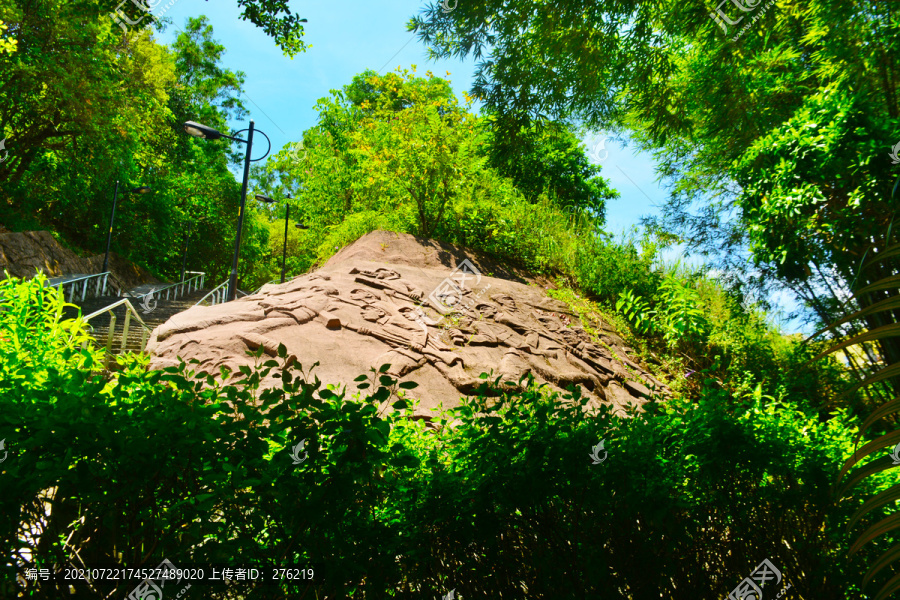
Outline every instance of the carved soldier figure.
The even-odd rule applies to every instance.
[[[350,296],[352,299],[360,304],[373,304],[381,299],[376,294],[364,289],[356,288],[350,292]]]
[[[385,342],[395,348],[409,348],[416,352],[438,360],[448,365],[452,365],[457,362],[462,362],[461,358],[447,351],[448,349],[428,335],[427,330],[423,331],[420,324],[416,321],[414,309],[410,308],[408,312],[400,317],[392,317],[382,308],[372,305],[365,305],[362,310],[362,318],[373,325],[359,325],[347,324],[348,328],[355,328],[360,334],[368,335]]]
[[[512,329],[525,338],[524,343],[514,347],[532,354],[554,357],[558,357],[558,351],[562,349],[560,344],[547,335],[542,336],[538,330],[518,316],[519,311],[515,301],[507,294],[498,294],[491,297],[503,307],[506,311],[496,313],[493,318],[498,322]]]
[[[492,329],[490,325],[483,321],[479,321],[467,316],[459,318],[458,328],[454,328],[448,329],[448,333],[455,344],[460,346],[469,345],[479,345],[496,346],[500,344],[500,340]]]
[[[379,268],[374,271],[368,270],[361,270],[354,267],[349,273],[362,275],[364,277],[357,277],[355,281],[374,287],[395,292],[394,295],[399,294],[420,302],[424,296],[423,292],[417,288],[406,283],[401,280],[401,276],[396,270],[385,268]]]

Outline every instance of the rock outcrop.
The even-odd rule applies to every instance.
[[[214,374],[223,365],[233,370],[252,363],[245,350],[261,348],[273,356],[281,342],[304,368],[320,363],[314,372],[323,382],[346,384],[349,392],[355,391],[354,377],[389,363],[389,374],[420,383],[410,395],[421,400],[417,414],[428,415],[441,402],[445,408],[457,406],[461,394],[470,394],[481,382],[480,373],[492,373],[515,383],[527,372],[559,391],[571,384],[582,385],[595,403],[610,402],[618,409],[645,402],[653,388],[665,392],[665,387],[629,358],[622,339],[605,323],[594,323],[602,337],[595,344],[566,303],[551,298],[527,278],[474,255],[467,255],[450,246],[408,235],[376,231],[334,255],[321,269],[281,285],[267,285],[257,294],[212,307],[195,307],[176,315],[153,331],[148,347],[153,369],[176,365],[179,358],[200,360],[200,369]]]
[[[12,276],[28,278],[33,277],[38,269],[42,270],[47,277],[53,277],[72,274],[86,274],[99,273],[103,263],[103,255],[95,255],[85,258],[60,245],[56,239],[47,231],[31,231],[14,233],[6,232],[0,234],[0,276],[6,269]],[[120,290],[128,290],[142,284],[160,282],[147,271],[135,265],[111,252],[109,267],[111,271],[110,284]]]

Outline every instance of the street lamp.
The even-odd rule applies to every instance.
[[[184,282],[186,265],[186,259],[191,231],[187,230],[185,233],[185,242],[183,254],[183,258],[181,272],[181,282]]]
[[[106,272],[108,267],[112,233],[120,182],[117,179],[114,195],[114,200],[111,214],[105,255],[101,273]],[[138,186],[124,193],[132,193],[145,194],[150,192],[151,188],[147,186]]]
[[[262,160],[268,155],[271,148],[271,142],[265,133],[254,128],[255,123],[252,119],[249,124],[247,140],[223,134],[215,129],[189,120],[183,124],[185,132],[195,137],[212,140],[223,138],[238,142],[247,144],[244,166],[240,205],[232,266],[229,283],[228,300],[235,300],[237,289],[237,270],[241,239],[242,228],[248,183],[250,163]],[[252,148],[254,131],[259,131],[268,141],[269,147],[264,155],[257,159],[251,159]]]
[[[291,206],[288,202],[286,209],[286,214],[284,235],[283,256],[282,262],[281,283],[285,283],[286,265],[286,248],[288,233],[288,226]],[[266,196],[257,193],[256,199],[269,204],[276,202],[276,201]],[[291,200],[291,196],[289,193],[286,198]],[[298,223],[297,225],[298,229],[300,226]]]

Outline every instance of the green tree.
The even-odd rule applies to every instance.
[[[480,61],[473,89],[510,135],[545,117],[580,120],[585,126],[629,132],[640,148],[654,152],[661,177],[670,183],[673,193],[662,219],[649,225],[682,236],[692,248],[718,257],[718,266],[756,292],[775,283],[787,286],[814,308],[820,321],[828,323],[844,302],[842,290],[855,290],[898,268],[895,263],[872,263],[856,276],[863,254],[871,258],[883,251],[872,232],[886,232],[896,209],[890,194],[894,180],[887,154],[900,138],[900,68],[895,58],[900,47],[900,27],[895,6],[871,0],[805,0],[800,3],[777,2],[747,13],[737,27],[717,24],[703,4],[638,0],[592,3],[570,0],[536,8],[527,2],[491,0],[481,4],[464,4],[445,14],[432,4],[409,23],[436,56],[473,56]],[[900,360],[900,348],[895,340],[882,340],[882,354],[892,363]],[[879,289],[858,300],[864,307],[892,292]],[[883,315],[874,315],[869,327],[877,326]]]
[[[180,271],[186,234],[195,234],[189,246],[188,269],[207,271],[211,281],[225,277],[230,261],[240,187],[229,169],[229,159],[239,156],[220,142],[197,142],[184,134],[181,125],[186,120],[199,120],[226,132],[228,118],[242,118],[247,114],[239,98],[244,76],[221,65],[225,49],[215,38],[206,18],[190,19],[170,49],[155,42],[149,30],[136,32],[125,39],[110,35],[108,19],[102,19],[104,27],[79,27],[75,10],[67,4],[43,30],[37,26],[42,10],[22,16],[23,22],[33,24],[35,39],[21,34],[8,90],[19,90],[27,100],[21,112],[9,111],[6,123],[23,131],[9,140],[28,140],[28,129],[55,110],[69,120],[58,128],[67,135],[57,137],[55,126],[50,137],[26,151],[14,143],[10,144],[10,169],[0,169],[0,178],[5,177],[1,200],[9,209],[4,218],[51,229],[77,248],[103,252],[116,179],[126,188],[140,184],[151,186],[153,193],[144,195],[119,195],[112,249],[164,276],[175,277]],[[42,47],[62,43],[53,35],[92,36],[93,53],[74,53],[67,67],[41,58]],[[243,255],[253,261],[267,244],[265,225],[248,221]],[[91,70],[95,85],[80,85],[63,79],[81,68]],[[67,85],[79,112],[67,113],[65,96],[58,99],[53,94],[65,94]],[[31,80],[49,80],[43,97]]]
[[[499,135],[489,135],[488,153],[491,165],[502,175],[510,178],[519,190],[530,199],[536,199],[542,194],[548,194],[560,206],[569,211],[590,211],[595,217],[598,224],[602,225],[605,220],[606,203],[619,197],[619,193],[610,188],[607,180],[599,176],[601,169],[588,161],[580,142],[568,126],[557,122],[549,122],[523,127],[512,140]],[[488,123],[495,124],[497,120],[488,117]]]

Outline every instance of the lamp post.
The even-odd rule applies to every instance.
[[[224,138],[247,145],[245,159],[240,204],[232,265],[229,282],[228,301],[235,300],[237,289],[237,274],[238,260],[241,242],[242,229],[248,183],[250,163],[262,160],[268,155],[271,148],[271,142],[266,134],[260,130],[255,130],[255,122],[251,119],[248,130],[248,136],[246,140],[226,135],[212,128],[189,120],[183,124],[185,132],[195,137],[212,140]],[[256,160],[251,158],[254,131],[261,133],[268,141],[269,147],[264,155]]]
[[[185,242],[181,272],[181,282],[184,282],[185,273],[186,265],[186,259],[188,248],[189,240],[191,233],[188,229],[185,234]]]
[[[110,220],[105,255],[101,273],[106,272],[108,268],[111,240],[118,194],[120,183],[117,179],[115,188],[113,205]],[[138,193],[143,194],[148,193],[152,190],[147,186],[138,186],[125,193]]]
[[[283,252],[281,278],[281,283],[285,283],[286,269],[286,248],[288,233],[288,227],[291,205],[288,203],[286,207],[286,214],[284,235]],[[264,195],[259,194],[255,196],[260,201],[268,203],[273,203],[276,201]],[[286,198],[291,200],[291,196],[289,193]],[[300,224],[296,224],[298,228],[302,228]]]

